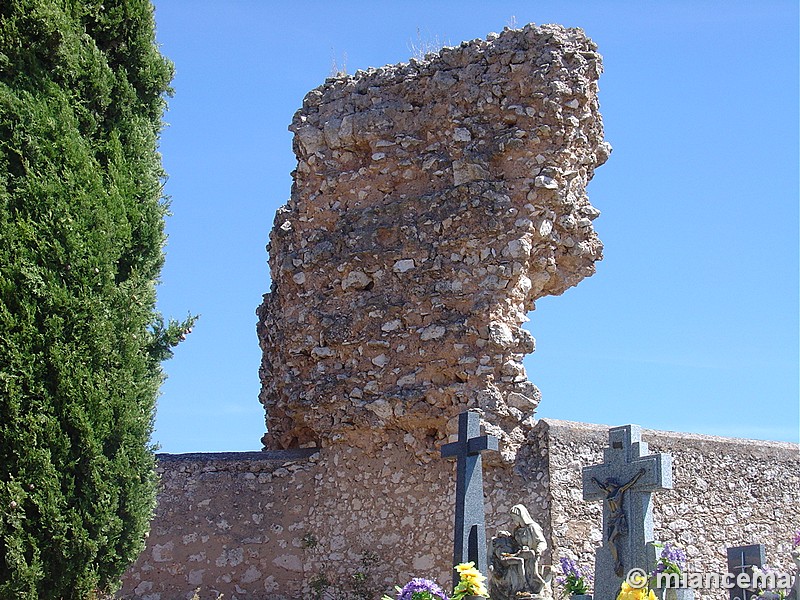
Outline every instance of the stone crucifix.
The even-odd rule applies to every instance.
[[[648,454],[648,444],[641,441],[641,428],[634,424],[609,429],[609,447],[604,448],[604,464],[585,467],[582,474],[584,500],[603,500],[603,545],[596,551],[595,576],[595,600],[614,600],[626,573],[635,568],[649,571],[647,547],[653,540],[652,492],[672,488],[672,456],[668,454]]]
[[[480,436],[480,419],[477,413],[469,411],[460,414],[458,424],[458,441],[442,446],[441,453],[444,458],[453,457],[457,458],[456,501],[454,540],[453,565],[472,561],[481,573],[486,576],[488,572],[487,561],[481,451],[498,450],[498,441],[496,437],[488,435]],[[454,588],[460,577],[454,572]]]

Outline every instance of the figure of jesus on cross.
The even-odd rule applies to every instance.
[[[613,600],[626,574],[634,567],[648,572],[651,565],[647,564],[647,547],[653,540],[652,492],[672,488],[672,457],[668,454],[648,454],[648,445],[641,441],[641,428],[634,424],[609,429],[609,447],[604,449],[604,464],[583,468],[583,495],[585,500],[603,500],[603,546],[597,550],[595,569],[595,600]]]
[[[606,499],[609,515],[606,534],[606,539],[615,564],[615,573],[619,578],[624,576],[622,563],[619,550],[620,538],[628,534],[627,521],[623,507],[624,494],[645,474],[645,469],[640,469],[630,481],[621,485],[611,478],[602,483],[592,476],[592,481],[606,493]]]

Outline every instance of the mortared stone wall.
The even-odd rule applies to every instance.
[[[346,590],[352,588],[353,575],[363,571],[373,599],[416,576],[433,578],[443,585],[449,585],[454,513],[455,466],[442,458],[421,465],[413,452],[399,443],[387,443],[386,447],[368,456],[359,448],[326,448],[306,456],[293,451],[251,453],[162,455],[158,459],[163,484],[147,548],[126,575],[120,597],[132,600],[189,600],[198,587],[201,600],[215,599],[222,592],[225,600],[304,600],[313,598],[313,584],[326,581]],[[671,452],[674,458],[674,490],[654,494],[655,540],[674,542],[687,550],[690,572],[725,573],[725,547],[755,543],[765,543],[768,563],[777,569],[792,573],[789,557],[793,532],[800,528],[800,446],[792,444],[643,430],[651,452]],[[572,557],[593,570],[594,549],[601,543],[601,505],[582,501],[580,468],[602,462],[602,449],[607,443],[607,427],[541,418],[518,450],[514,465],[497,464],[484,468],[487,537],[509,527],[508,511],[522,501],[542,525],[550,547],[548,563],[557,565],[561,556]],[[727,590],[700,589],[699,598],[727,599]],[[365,554],[375,561],[364,567]]]

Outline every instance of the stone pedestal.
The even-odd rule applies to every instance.
[[[692,588],[667,588],[663,590],[656,590],[656,595],[665,600],[694,600],[695,596],[695,590]]]

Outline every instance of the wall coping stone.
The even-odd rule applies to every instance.
[[[311,457],[319,452],[319,448],[299,448],[300,449],[240,452],[204,452],[172,454],[168,453],[157,453],[156,457],[159,463],[186,462],[210,462],[214,461],[229,462],[283,462],[306,459]]]
[[[721,445],[738,446],[752,446],[752,453],[774,453],[793,452],[800,459],[800,444],[789,442],[750,439],[733,437],[715,436],[703,434],[658,430],[642,428],[643,441],[653,441],[657,438],[671,441],[694,442],[705,442]],[[540,418],[533,431],[548,430],[556,434],[559,430],[582,431],[589,435],[606,435],[608,429],[613,426],[570,421],[548,418]]]

